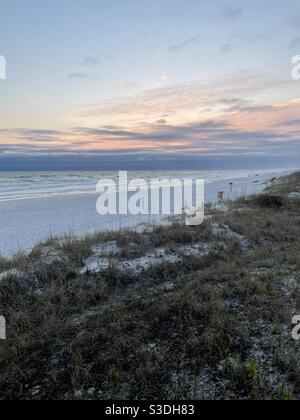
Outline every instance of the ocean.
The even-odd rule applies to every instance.
[[[90,194],[95,193],[97,182],[103,179],[112,179],[117,183],[118,176],[118,172],[89,172],[85,171],[71,172],[0,172],[0,202],[9,201],[71,195]],[[209,171],[184,171],[142,172],[128,172],[129,181],[131,179],[141,178],[147,180],[164,178],[171,179],[177,178],[200,179],[204,179],[207,185],[213,183],[220,181],[247,178],[253,176],[266,174],[268,171],[262,170],[213,170]],[[281,173],[283,169],[269,170],[270,174]]]
[[[159,215],[100,215],[96,210],[96,205],[99,194],[96,193],[96,186],[99,180],[112,179],[118,184],[118,172],[0,172],[0,256],[10,256],[18,252],[28,252],[38,243],[54,236],[71,235],[80,236],[106,230],[116,230],[124,228],[134,228],[151,224],[161,224],[165,216]],[[148,181],[152,179],[205,179],[205,201],[215,203],[219,192],[224,192],[225,199],[234,199],[238,197],[261,192],[272,179],[293,172],[281,169],[269,171],[251,170],[200,171],[132,172],[128,174],[128,180],[140,178]]]

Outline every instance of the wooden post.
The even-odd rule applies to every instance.
[[[224,199],[224,192],[218,192],[217,198],[219,206],[221,204]]]

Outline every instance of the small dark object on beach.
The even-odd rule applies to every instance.
[[[282,197],[273,195],[264,194],[256,197],[253,200],[254,204],[263,208],[278,209],[282,208],[284,205],[284,200]]]
[[[224,199],[224,192],[222,191],[220,192],[218,192],[217,197],[218,203],[221,204],[221,203]]]

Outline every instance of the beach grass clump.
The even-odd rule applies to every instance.
[[[4,258],[0,256],[0,273],[6,270],[7,270],[7,269],[9,265],[7,259]]]
[[[262,208],[271,209],[280,209],[284,206],[285,202],[284,198],[280,196],[267,194],[260,194],[262,195],[258,195],[252,199],[253,204]]]

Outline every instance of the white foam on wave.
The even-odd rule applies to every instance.
[[[117,185],[118,177],[118,172],[87,172],[84,171],[80,172],[0,172],[0,202],[61,196],[92,194],[96,192],[96,186],[98,181],[102,179],[113,179]],[[173,171],[151,172],[128,172],[128,179],[142,178],[146,180],[167,178],[168,179],[181,178],[204,179],[207,184],[227,180],[246,178],[252,176],[266,174],[265,170],[212,170],[208,171]],[[273,173],[283,173],[282,169],[269,171]]]

